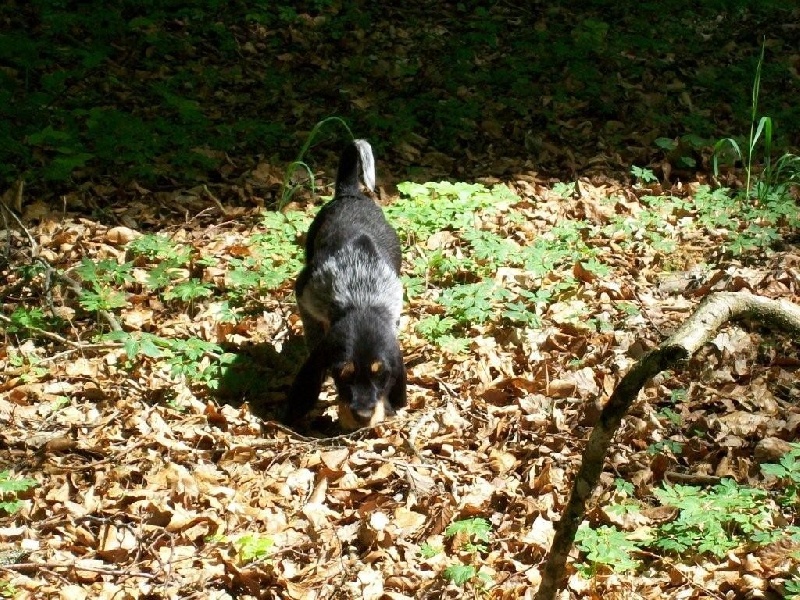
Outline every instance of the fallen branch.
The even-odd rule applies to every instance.
[[[791,334],[800,340],[800,307],[785,301],[768,299],[743,292],[722,292],[708,296],[676,332],[656,349],[643,356],[618,384],[602,411],[598,423],[593,430],[584,451],[581,466],[574,482],[570,498],[557,528],[535,600],[552,600],[564,583],[564,571],[569,551],[573,544],[575,534],[585,515],[585,504],[597,485],[609,446],[624,416],[642,388],[650,379],[662,371],[673,368],[693,356],[728,321],[749,317],[775,330]]]

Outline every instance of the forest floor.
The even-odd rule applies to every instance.
[[[85,129],[62,122],[69,153],[45,135],[17,174],[42,176],[4,194],[4,221],[0,371],[0,598],[328,599],[531,598],[589,433],[605,400],[639,357],[665,340],[712,291],[746,291],[800,305],[800,212],[792,186],[744,199],[742,166],[712,178],[711,149],[716,138],[745,135],[758,40],[749,38],[764,22],[757,12],[722,13],[716,22],[683,16],[678,23],[695,33],[684,55],[674,49],[676,29],[624,53],[612,31],[639,40],[641,22],[598,9],[579,18],[563,6],[465,8],[463,4],[419,3],[412,19],[398,5],[364,23],[334,3],[316,3],[314,10],[281,13],[282,27],[259,18],[234,31],[236,61],[214,51],[212,28],[157,60],[137,43],[160,50],[160,30],[184,35],[193,17],[136,24],[148,36],[120,40],[106,68],[74,83],[63,99],[104,89],[118,114],[98,108]],[[799,450],[791,444],[800,434],[800,359],[797,340],[750,322],[725,327],[684,369],[662,374],[647,385],[622,424],[569,565],[565,598],[780,598],[800,594]],[[317,412],[296,432],[273,421],[305,351],[291,286],[302,263],[302,234],[329,190],[340,146],[325,129],[303,159],[312,167],[316,190],[290,165],[315,123],[332,113],[346,117],[356,135],[373,141],[378,167],[378,199],[403,240],[406,297],[400,335],[409,374],[409,406],[383,424],[349,433],[338,428],[334,391],[328,384]],[[798,86],[797,24],[788,19],[769,31],[763,111],[781,117],[780,154],[799,147],[790,89]],[[157,88],[166,110],[181,113],[161,136],[186,126],[185,144],[211,162],[174,163],[184,148],[151,148],[146,94]],[[228,115],[265,113],[284,130],[258,130],[275,142],[257,152],[245,133],[235,152],[212,147]],[[203,65],[207,88],[181,78],[179,65]],[[195,95],[187,105],[158,83],[175,81]],[[141,133],[119,120],[123,107],[141,118]],[[296,192],[278,212],[287,169]],[[549,49],[553,60],[542,65],[532,60]],[[481,51],[462,54],[454,38]],[[114,131],[121,147],[102,150]],[[102,88],[110,75],[120,86]],[[573,60],[592,48],[591,60]]]

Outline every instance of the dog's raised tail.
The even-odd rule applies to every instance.
[[[336,195],[353,195],[359,193],[359,177],[370,191],[375,191],[375,165],[371,147],[367,140],[359,139],[349,144],[343,151],[340,158],[336,182]]]

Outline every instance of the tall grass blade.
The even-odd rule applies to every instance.
[[[342,118],[335,116],[330,116],[316,123],[307,137],[296,159],[285,170],[280,199],[278,205],[279,212],[290,202],[292,197],[299,187],[291,184],[291,179],[294,172],[297,167],[303,167],[308,172],[311,183],[312,193],[315,193],[313,172],[304,161],[307,152],[311,146],[318,133],[329,123],[339,124],[346,130],[350,140],[354,139],[353,133],[347,124]]]
[[[715,178],[719,175],[718,163],[719,155],[723,149],[727,146],[733,150],[736,158],[739,160],[743,160],[743,156],[739,144],[732,138],[725,138],[716,142],[713,151],[713,167]]]

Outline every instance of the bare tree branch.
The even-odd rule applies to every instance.
[[[622,420],[641,389],[652,377],[664,370],[672,368],[694,355],[726,322],[749,317],[774,330],[791,334],[800,340],[800,307],[785,301],[769,299],[742,292],[724,292],[709,295],[676,332],[656,349],[643,356],[618,384],[602,411],[598,423],[593,430],[584,451],[581,466],[573,484],[571,495],[557,528],[535,600],[553,600],[557,591],[563,586],[566,561],[577,530],[585,515],[585,504],[597,485],[609,446]]]

